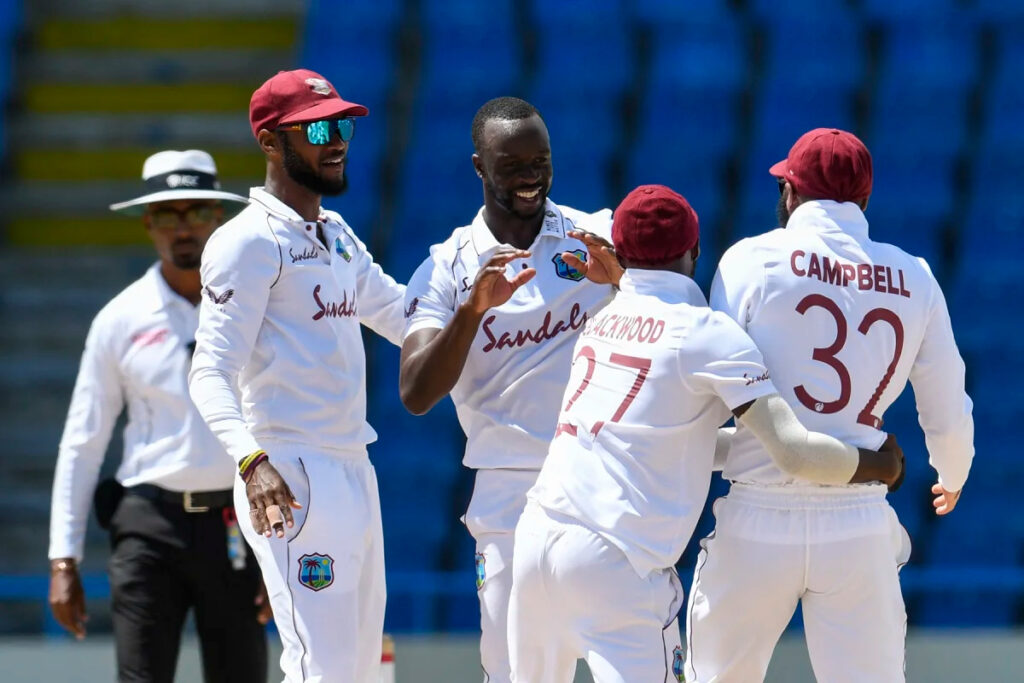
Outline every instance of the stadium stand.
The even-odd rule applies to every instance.
[[[351,149],[348,195],[331,202],[369,243],[388,272],[406,281],[434,244],[473,219],[482,199],[471,165],[471,118],[483,101],[501,94],[525,95],[542,111],[551,132],[555,167],[554,200],[589,210],[614,205],[634,184],[663,181],[689,197],[702,218],[704,248],[697,279],[706,289],[721,251],[736,239],[773,228],[777,187],[766,171],[805,129],[839,126],[861,134],[874,152],[876,187],[867,213],[873,235],[925,258],[941,280],[967,364],[977,423],[977,461],[962,503],[950,518],[934,518],[928,490],[933,479],[909,390],[887,413],[885,426],[898,434],[908,457],[907,483],[890,499],[914,541],[914,555],[903,576],[911,626],[1020,626],[1024,621],[1024,526],[1013,506],[1024,473],[1012,427],[1024,404],[1023,388],[1007,379],[1022,348],[1020,256],[1024,248],[1024,132],[1024,4],[1007,0],[699,0],[478,2],[474,0],[312,0],[297,25],[298,45],[233,41],[265,71],[293,66],[294,58],[331,78],[344,95],[371,107]],[[190,139],[182,131],[203,131],[190,147],[222,140],[228,179],[256,178],[244,115],[253,70],[240,80],[222,68],[204,80],[233,84],[231,108],[140,123],[144,112],[68,109],[69,98],[54,95],[68,80],[39,81],[40,75],[74,75],[51,57],[58,51],[95,60],[81,36],[62,47],[50,23],[35,15],[20,23],[21,2],[0,3],[0,100],[15,88],[7,184],[24,195],[6,221],[0,299],[0,422],[10,436],[0,472],[18,483],[18,499],[0,502],[0,512],[45,519],[56,442],[87,321],[104,300],[144,265],[146,258],[96,255],[62,258],[24,250],[41,224],[76,243],[110,244],[128,227],[114,223],[90,233],[106,202],[136,176],[143,149]],[[394,631],[473,629],[478,624],[471,539],[458,521],[470,494],[471,475],[459,464],[463,439],[449,400],[421,419],[408,415],[397,401],[398,350],[371,335],[368,342],[370,420],[381,436],[372,449],[380,482],[391,598],[387,627]],[[39,569],[45,549],[45,523],[28,525],[9,540],[24,551],[0,560],[0,598],[38,584],[9,579]],[[204,100],[185,51],[139,62],[136,81],[179,84],[191,107]],[[23,25],[39,46],[11,68],[12,36]],[[69,141],[89,151],[69,168],[45,153]],[[25,198],[57,196],[75,222]],[[104,117],[113,117],[133,144],[115,146]],[[0,629],[38,628],[42,617],[26,620],[0,620]],[[117,170],[98,180],[84,172],[102,163]],[[92,554],[102,558],[102,535],[92,533]],[[692,547],[680,561],[685,573],[697,559]],[[249,26],[252,41],[269,29]],[[89,142],[66,137],[70,126]],[[707,511],[697,533],[711,529]],[[117,91],[116,107],[132,102]]]

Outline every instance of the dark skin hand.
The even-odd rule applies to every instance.
[[[76,561],[71,558],[58,558],[51,561],[49,593],[48,601],[55,620],[64,628],[80,640],[86,636],[85,624],[88,620],[85,607],[85,597]]]
[[[258,592],[253,604],[257,607],[257,620],[261,625],[265,625],[269,623],[273,616],[268,593],[264,582],[261,580]]]
[[[279,538],[285,537],[285,526],[291,529],[294,525],[292,510],[302,508],[301,504],[297,501],[283,478],[267,459],[257,465],[246,485],[246,495],[250,505],[250,519],[255,531],[269,538],[273,533]]]
[[[568,232],[569,236],[579,240],[587,247],[588,253],[587,261],[580,260],[576,255],[569,252],[562,252],[562,258],[569,266],[582,273],[591,281],[597,284],[610,284],[617,287],[624,271],[615,253],[614,248],[609,242],[594,234],[583,230],[573,230]]]
[[[410,412],[419,415],[426,413],[432,406],[453,388],[459,377],[482,319],[488,309],[507,303],[517,289],[534,277],[536,270],[530,267],[520,271],[511,279],[505,276],[505,265],[517,259],[530,257],[530,252],[503,246],[498,249],[477,274],[469,298],[456,312],[455,316],[443,330],[427,329],[414,332],[403,344],[401,358],[400,393],[403,403]],[[418,378],[418,386],[414,387],[413,377]]]
[[[848,483],[862,483],[881,482],[887,485],[889,492],[894,492],[902,485],[905,474],[905,461],[904,454],[894,434],[889,434],[877,452],[868,449],[858,448],[858,452],[860,457],[857,469]],[[732,411],[737,419],[741,417],[755,401],[750,401],[738,407]]]

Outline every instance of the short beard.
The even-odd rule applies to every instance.
[[[547,191],[542,189],[542,200],[537,211],[530,214],[525,214],[514,209],[514,199],[512,191],[502,195],[486,177],[484,181],[487,188],[496,201],[505,211],[521,220],[529,220],[535,218],[543,213],[546,207]]]
[[[328,180],[319,175],[314,168],[299,155],[290,144],[286,136],[280,134],[279,138],[281,142],[283,153],[283,167],[291,179],[305,188],[318,195],[325,196],[339,196],[345,193],[348,187],[347,174],[347,167],[339,181]]]
[[[776,215],[779,227],[786,227],[790,216],[787,206],[785,195],[780,195],[776,208]]]
[[[176,255],[172,257],[172,262],[175,267],[180,270],[199,270],[201,263],[201,255],[189,256],[182,255],[180,256]]]

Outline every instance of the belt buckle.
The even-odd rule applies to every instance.
[[[186,512],[193,513],[202,513],[207,512],[211,509],[207,506],[197,506],[192,504],[192,492],[187,491],[183,493],[183,507]]]

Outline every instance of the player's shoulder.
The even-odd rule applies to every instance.
[[[152,309],[158,295],[153,282],[154,272],[150,268],[146,273],[128,285],[105,304],[94,317],[92,324],[94,328],[107,331],[113,331],[136,323],[139,318],[140,312]]]
[[[588,231],[610,241],[611,237],[612,211],[606,207],[594,212],[587,212],[566,205],[556,204],[563,217],[573,224],[567,229],[579,229]]]
[[[229,257],[236,254],[244,254],[248,257],[263,252],[276,258],[280,257],[280,240],[274,232],[274,228],[265,211],[256,205],[250,204],[237,215],[216,229],[208,240],[204,248],[203,263]]]
[[[776,228],[767,232],[741,239],[727,249],[721,258],[720,265],[740,266],[756,262],[764,262],[771,259],[776,254],[784,250],[790,246],[792,234],[783,228]]]
[[[456,227],[445,240],[431,245],[427,261],[431,261],[439,268],[450,269],[452,264],[459,258],[462,253],[472,243],[472,224]]]

